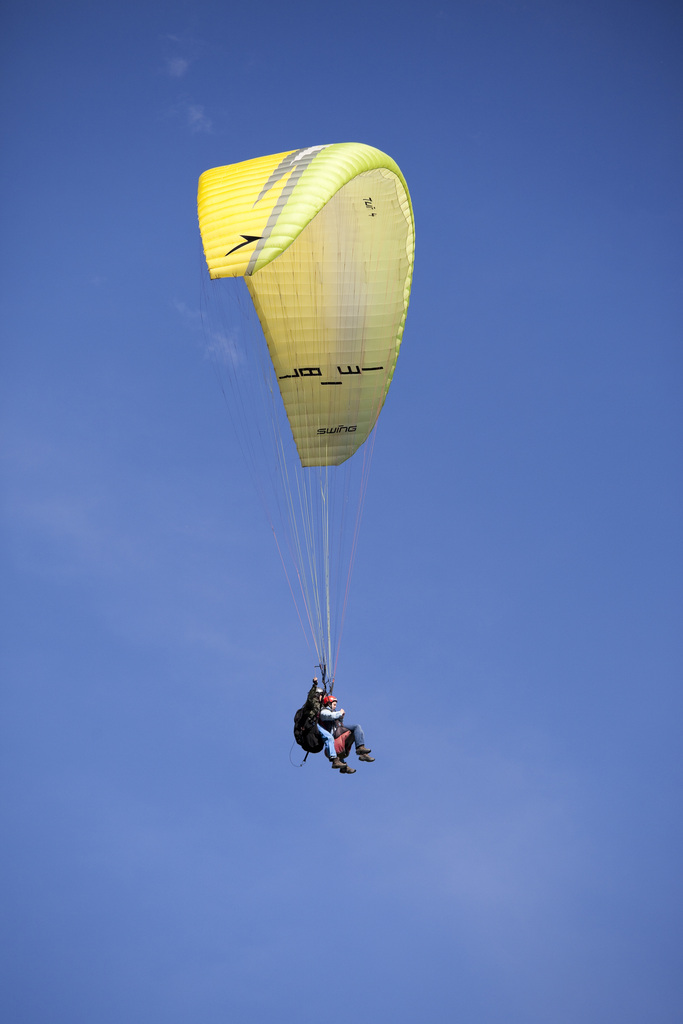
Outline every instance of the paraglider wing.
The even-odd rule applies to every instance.
[[[404,325],[412,277],[414,234],[412,210],[406,183],[393,160],[373,147],[352,143],[313,147],[212,169],[200,177],[198,209],[205,254],[212,278],[244,276],[262,326],[302,467],[339,465],[351,456],[367,438],[382,408],[395,368]]]

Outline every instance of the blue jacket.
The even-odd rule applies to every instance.
[[[330,732],[334,735],[335,731],[335,725],[341,725],[344,714],[342,711],[331,711],[329,708],[325,707],[321,709],[319,716],[319,720],[322,727]]]

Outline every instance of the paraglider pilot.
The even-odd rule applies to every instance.
[[[371,750],[365,746],[363,728],[358,724],[347,724],[343,721],[345,713],[344,709],[337,710],[338,699],[330,693],[323,698],[317,727],[325,743],[326,753],[332,764],[332,768],[339,769],[346,773],[354,773],[355,769],[349,767],[335,749],[335,740],[347,734],[346,750],[350,749],[350,744],[354,743],[359,760],[367,762],[374,762],[374,758],[370,756]]]

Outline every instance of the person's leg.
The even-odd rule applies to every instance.
[[[365,746],[363,730],[360,725],[348,725],[345,727],[352,732],[355,745],[356,752],[361,760],[372,762],[376,759],[370,756],[370,749]]]
[[[345,724],[345,728],[349,730],[353,733],[355,747],[357,748],[364,745],[364,734],[360,725]]]
[[[324,740],[327,755],[330,760],[334,760],[337,755],[336,755],[334,738],[330,732],[326,730],[319,724],[317,724],[317,728]]]

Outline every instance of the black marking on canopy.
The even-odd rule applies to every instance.
[[[259,236],[243,235],[239,236],[246,240],[239,244],[232,249],[227,253],[226,252],[226,257],[237,250],[244,246],[256,241],[260,240],[263,236]]]

